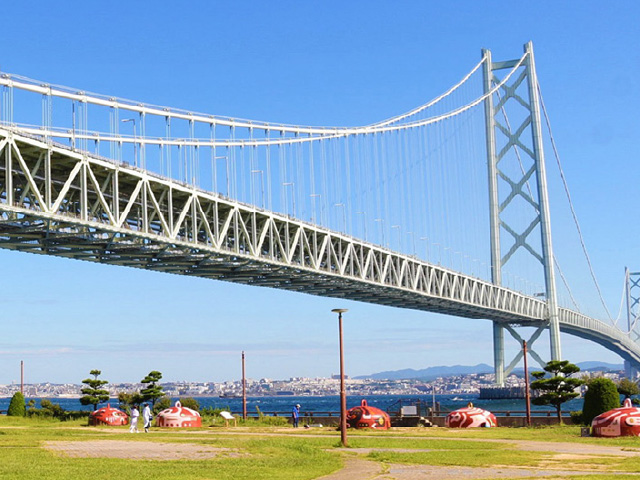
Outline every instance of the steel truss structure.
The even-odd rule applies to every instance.
[[[0,248],[43,254],[275,288],[472,318],[492,318],[510,325],[546,326],[548,317],[546,302],[473,277],[464,275],[325,229],[232,200],[137,168],[103,159],[5,127],[0,129]],[[601,343],[632,362],[640,363],[640,347],[613,327],[569,310],[559,309],[561,330]]]
[[[640,366],[640,347],[635,326],[638,315],[640,274],[627,272],[628,332],[557,305],[546,180],[533,49],[529,42],[521,59],[492,63],[490,51],[484,50],[482,60],[456,85],[432,101],[406,113],[378,123],[359,127],[318,127],[283,125],[199,114],[96,95],[5,74],[0,74],[0,248],[221,280],[493,321],[496,380],[499,385],[521,359],[521,352],[505,367],[504,331],[522,343],[517,327],[535,327],[529,346],[549,328],[552,359],[561,359],[560,331],[592,340],[621,355],[630,366]],[[319,193],[326,183],[322,168],[314,173],[312,159],[330,157],[337,166],[355,148],[367,159],[367,148],[374,151],[374,160],[385,157],[382,134],[397,136],[395,154],[409,151],[408,146],[420,140],[414,154],[424,147],[418,130],[460,115],[483,103],[485,108],[490,207],[491,281],[482,280],[366,241],[366,214],[362,211],[365,242],[316,223],[316,199],[324,198],[325,208],[342,206],[344,229],[347,233],[347,210],[342,197]],[[546,292],[529,296],[502,286],[502,267],[522,252],[542,267]],[[298,187],[312,199],[310,222],[296,218],[295,181],[286,173],[286,163],[305,159],[315,181],[308,186],[298,180]],[[432,115],[429,109],[458,89],[482,67],[484,94],[458,107]],[[199,183],[199,157],[210,159],[211,184]],[[510,216],[510,206],[520,203],[532,212],[526,218]],[[505,111],[513,104],[524,113],[511,122]],[[271,159],[277,158],[283,171],[270,176]],[[121,135],[119,127],[124,121],[131,124],[133,135]],[[272,188],[281,194],[280,209],[272,204]],[[217,174],[226,176],[226,194],[222,195]],[[41,104],[41,121],[34,113],[34,99]],[[72,111],[71,119],[60,114],[60,106]],[[380,225],[384,245],[384,218],[374,218]],[[530,349],[533,359],[544,365],[542,357]],[[361,139],[374,139],[368,147],[362,147]],[[134,167],[122,162],[123,156],[133,160]],[[509,70],[500,80],[496,71]],[[19,102],[14,116],[14,92]],[[289,216],[289,195],[294,217]]]

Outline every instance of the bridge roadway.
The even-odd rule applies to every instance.
[[[545,326],[547,316],[545,301],[466,275],[289,217],[244,204],[131,166],[95,156],[54,143],[11,127],[1,127],[0,132],[0,248],[50,255],[274,288],[473,318],[494,320],[508,325]],[[640,364],[640,346],[625,333],[605,323],[567,309],[560,309],[560,330],[599,343],[635,364]]]

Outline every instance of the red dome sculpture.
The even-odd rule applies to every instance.
[[[488,411],[473,406],[470,402],[467,407],[456,410],[448,414],[446,418],[446,426],[450,428],[461,428],[484,427],[497,427],[497,421],[495,415]]]
[[[348,427],[357,429],[366,428],[383,429],[385,430],[390,428],[390,418],[387,413],[375,407],[368,406],[367,401],[363,399],[361,402],[361,406],[353,407],[347,411],[346,419]]]
[[[594,418],[592,422],[592,435],[598,437],[638,436],[640,436],[640,408],[633,407],[631,399],[625,399],[622,407],[610,410]]]
[[[128,424],[128,415],[124,412],[118,409],[110,407],[110,403],[105,406],[90,413],[89,420],[89,425],[98,425],[102,424],[114,426],[119,426]]]
[[[174,406],[160,412],[157,417],[156,425],[159,427],[202,427],[202,420],[200,414],[196,411],[186,407],[182,407],[180,401],[176,401]]]

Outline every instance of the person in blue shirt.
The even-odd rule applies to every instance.
[[[298,427],[299,417],[300,408],[300,404],[297,404],[293,407],[292,414],[293,427],[296,428]]]

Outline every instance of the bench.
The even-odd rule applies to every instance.
[[[224,419],[225,423],[225,427],[229,427],[229,421],[233,419],[234,425],[235,426],[237,426],[237,421],[236,419],[230,412],[226,411],[220,411],[220,416]]]

